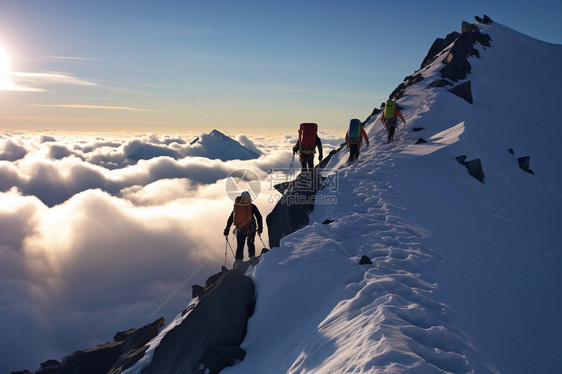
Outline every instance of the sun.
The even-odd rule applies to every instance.
[[[9,75],[10,69],[10,57],[7,51],[4,46],[0,43],[0,90],[7,89],[10,85]]]

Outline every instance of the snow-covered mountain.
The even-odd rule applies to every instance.
[[[366,127],[371,143],[354,163],[348,166],[346,148],[332,156],[325,172],[332,184],[318,193],[309,225],[288,236],[245,273],[253,279],[257,301],[241,347],[246,353],[244,360],[220,373],[560,373],[562,294],[562,176],[558,162],[562,155],[562,130],[558,118],[562,77],[562,46],[541,42],[494,22],[477,22],[475,28],[489,36],[489,47],[478,42],[470,46],[466,76],[444,76],[441,69],[464,56],[454,55],[465,34],[476,32],[467,25],[453,43],[441,49],[394,94],[408,124],[399,127],[394,142],[386,145],[386,131],[376,116],[371,116]],[[183,312],[151,342],[145,358],[124,373],[142,373],[163,338],[190,315]],[[479,180],[470,175],[465,164],[478,159],[484,176]],[[364,255],[372,263],[358,264]]]
[[[223,161],[233,160],[235,159],[246,160],[258,158],[260,155],[244,146],[235,140],[227,136],[215,129],[209,134],[204,133],[190,143],[189,152],[189,156],[198,156],[213,159],[219,159]]]
[[[440,75],[453,44],[437,55],[434,61],[414,74],[422,77],[405,89],[399,101],[408,124],[399,128],[395,143],[385,144],[386,133],[376,116],[366,125],[372,145],[362,151],[359,161],[347,167],[345,151],[333,157],[328,167],[337,170],[338,191],[326,189],[317,194],[326,201],[338,203],[316,204],[309,225],[284,239],[280,248],[272,249],[250,273],[256,285],[257,304],[241,347],[247,352],[245,359],[222,373],[446,373],[539,373],[561,372],[557,358],[562,348],[560,341],[562,302],[562,235],[559,226],[562,221],[562,175],[557,161],[561,158],[562,129],[558,120],[562,56],[562,46],[537,41],[497,23],[476,23],[479,30],[491,37],[490,47],[474,44],[481,58],[469,57],[471,73],[457,83]],[[472,177],[455,158],[464,155],[467,160],[480,159],[485,178],[483,183]],[[473,105],[448,91],[451,87],[470,81]],[[534,175],[519,168],[518,157],[529,156]],[[372,265],[357,264],[364,254],[372,260]],[[449,82],[439,87],[430,83],[442,80]],[[330,225],[322,224],[326,219],[335,220]],[[421,137],[426,143],[414,144]]]
[[[337,197],[337,204],[316,204],[309,226],[283,239],[281,247],[271,251],[251,273],[256,285],[257,305],[242,347],[248,353],[243,362],[222,372],[229,374],[255,372],[282,373],[469,373],[560,373],[562,290],[562,194],[562,173],[557,161],[562,155],[562,129],[558,120],[560,96],[562,46],[537,41],[497,23],[479,24],[477,29],[491,37],[491,47],[474,44],[481,58],[469,57],[472,72],[454,86],[471,80],[473,105],[446,90],[451,87],[430,87],[431,82],[442,80],[441,71],[453,45],[448,47],[429,65],[417,72],[423,79],[408,87],[399,101],[408,125],[399,127],[395,143],[385,144],[386,132],[375,116],[367,126],[372,145],[363,151],[358,162],[346,167],[347,154],[340,152],[327,167],[337,169],[338,191],[323,190],[317,197],[330,202]],[[485,176],[484,184],[473,178],[455,157],[466,155],[468,160],[480,159]],[[528,155],[534,175],[520,169],[517,158]],[[372,260],[373,265],[357,265],[364,254]],[[422,136],[428,143],[414,144]],[[329,225],[321,224],[327,219],[335,221]]]

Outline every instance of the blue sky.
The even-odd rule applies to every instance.
[[[474,22],[473,16],[487,14],[498,22],[539,39],[562,44],[561,5],[554,1],[434,1],[430,2],[408,1],[286,1],[282,2],[248,1],[31,1],[2,2],[0,12],[0,70],[0,128],[15,130],[49,129],[83,131],[192,132],[224,128],[228,133],[289,132],[301,122],[315,121],[326,131],[336,130],[352,117],[365,119],[405,77],[416,70],[435,39],[459,30],[462,20]],[[10,74],[5,72],[8,58]]]

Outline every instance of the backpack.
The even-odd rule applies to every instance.
[[[316,143],[316,137],[318,126],[316,123],[301,123],[298,133],[299,137],[300,149],[301,153],[305,153],[310,154],[314,152],[314,148]]]
[[[251,197],[238,196],[235,200],[234,208],[233,221],[234,225],[238,228],[245,227],[251,222],[253,216],[252,211]]]
[[[350,122],[348,133],[348,142],[352,144],[359,143],[360,143],[361,135],[361,122],[357,119],[352,119]]]
[[[395,102],[391,100],[387,100],[389,101],[386,101],[384,112],[384,118],[387,119],[395,118]]]

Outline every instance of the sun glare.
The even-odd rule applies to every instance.
[[[10,66],[10,59],[7,51],[1,43],[0,46],[0,90],[8,88],[10,84],[9,76]]]

